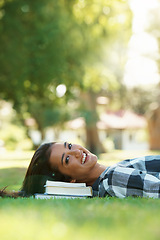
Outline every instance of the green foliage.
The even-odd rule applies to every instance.
[[[13,110],[12,105],[12,104],[5,101],[0,100],[0,140],[4,142],[4,147],[9,150],[16,150],[14,149],[25,150],[32,149],[32,142],[27,136],[25,127],[21,124],[15,110]]]
[[[85,68],[85,74],[83,80],[85,91],[91,90],[96,93],[105,92],[107,92],[107,90],[113,92],[118,90],[120,86],[120,84],[117,80],[116,77],[110,70],[95,66],[95,68],[89,66]]]
[[[23,127],[17,126],[9,123],[2,128],[4,129],[0,129],[0,133],[1,139],[2,140],[5,142],[5,148],[9,150],[13,150],[17,149],[26,150],[32,149],[32,141],[26,137],[26,135],[25,128]]]
[[[125,106],[129,107],[139,114],[144,114],[148,112],[149,111],[149,107],[151,103],[156,102],[157,99],[159,94],[159,88],[158,90],[157,86],[150,86],[147,88],[143,87],[135,87],[131,89],[128,89],[126,96],[126,99]]]
[[[49,85],[55,87],[62,82],[67,85],[68,93],[70,93],[70,87],[73,86],[84,88],[91,86],[98,92],[106,82],[109,88],[114,84],[115,80],[108,75],[108,77],[100,76],[101,69],[94,73],[95,65],[93,68],[93,63],[100,61],[104,44],[106,45],[116,37],[118,30],[123,31],[122,27],[128,28],[130,14],[126,2],[117,0],[111,1],[103,1],[97,2],[96,0],[91,2],[79,1],[53,1],[49,0],[45,2],[41,0],[37,2],[29,1],[23,1],[14,0],[5,3],[2,7],[4,14],[0,21],[1,29],[1,36],[0,44],[3,49],[0,60],[1,65],[0,83],[2,87],[0,92],[1,96],[14,101],[16,107],[23,103],[27,103],[44,98],[52,101],[56,101],[55,97],[51,96]],[[96,86],[95,82],[99,81],[98,90]]]
[[[124,0],[114,0],[110,1],[102,0],[84,1],[78,0],[74,1],[68,0],[49,0],[45,1],[41,0],[37,1],[25,0],[14,0],[10,1],[5,1],[0,6],[0,32],[1,36],[0,41],[0,45],[3,50],[0,56],[0,97],[7,100],[11,100],[21,119],[25,120],[26,116],[34,118],[36,121],[38,130],[43,134],[46,127],[55,125],[58,123],[62,125],[63,122],[74,116],[74,111],[65,107],[67,102],[71,99],[78,103],[77,111],[80,116],[84,111],[88,117],[90,113],[90,119],[98,119],[97,113],[91,114],[97,110],[92,108],[88,102],[84,103],[87,107],[81,112],[81,96],[87,92],[88,94],[92,93],[92,100],[95,101],[98,94],[108,95],[112,93],[118,92],[121,87],[121,75],[124,60],[119,65],[119,57],[117,57],[117,63],[112,55],[110,49],[115,49],[113,55],[120,56],[116,53],[121,49],[121,55],[123,60],[125,56],[123,49],[125,48],[130,33],[131,21],[131,14],[128,6],[128,2]],[[56,87],[62,83],[66,85],[67,90],[65,95],[59,99],[56,95]],[[114,44],[119,41],[118,47],[118,51]],[[114,68],[109,66],[114,64]]]

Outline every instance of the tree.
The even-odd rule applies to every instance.
[[[160,124],[160,82],[156,88],[156,91],[154,91],[154,98],[152,99],[152,103],[149,107],[148,111],[147,112],[148,127],[149,133],[149,139],[150,149],[153,150],[159,150],[160,148]],[[149,26],[146,29],[146,31],[150,34],[155,37],[156,41],[157,41],[158,51],[156,54],[151,53],[151,54],[149,57],[156,61],[159,71],[159,75],[160,73],[160,59],[158,55],[159,55],[160,51],[160,33],[159,29],[160,25],[159,19],[160,20],[159,14],[160,8],[160,3],[158,0],[157,3],[157,7],[149,12],[150,22]]]
[[[86,1],[57,0],[37,1],[39,2],[29,0],[25,1],[12,0],[5,2],[0,11],[4,13],[0,21],[0,31],[1,35],[0,44],[3,50],[0,60],[1,71],[0,78],[0,97],[13,101],[15,109],[20,113],[22,117],[26,116],[26,112],[36,119],[38,129],[42,132],[45,127],[56,122],[55,109],[62,110],[69,99],[76,99],[79,103],[79,110],[83,104],[83,99],[77,99],[76,91],[78,88],[79,97],[89,95],[86,98],[85,107],[81,113],[85,116],[88,147],[95,152],[99,152],[103,149],[97,135],[96,123],[98,116],[96,112],[96,96],[105,90],[111,93],[114,85],[118,86],[120,78],[117,73],[117,79],[114,75],[112,70],[107,70],[108,74],[99,74],[108,68],[103,64],[99,64],[104,58],[102,53],[105,45],[107,49],[112,45],[121,31],[121,38],[126,42],[128,35],[128,29],[130,29],[130,12],[125,1],[117,0],[107,2],[103,0],[90,2]],[[56,87],[61,83],[65,84],[67,89],[66,93],[62,99],[56,97]],[[51,113],[48,115],[53,117],[53,121],[48,121],[46,111]],[[63,120],[67,119],[67,112]],[[109,54],[107,58],[109,63],[110,58]],[[114,79],[113,84],[110,78]]]

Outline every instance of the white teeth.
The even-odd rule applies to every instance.
[[[83,152],[82,163],[83,165],[85,161],[87,155],[84,153]]]

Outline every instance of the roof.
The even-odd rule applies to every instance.
[[[141,129],[146,127],[147,123],[145,117],[137,114],[131,111],[127,110],[120,110],[115,112],[111,111],[108,111],[100,115],[100,119],[97,124],[98,129]],[[85,123],[84,118],[81,117],[70,121],[67,123],[67,127],[71,129],[77,129],[85,127]]]
[[[146,121],[145,117],[137,114],[131,111],[127,110],[128,111],[122,110],[120,110],[115,112],[111,111],[107,111],[107,112],[100,115],[100,120],[97,125],[98,125],[97,127],[101,129],[104,129],[104,125],[106,129],[138,129],[145,128],[147,124]]]
[[[77,118],[73,120],[71,120],[66,123],[66,127],[71,129],[75,129],[75,130],[80,128],[84,128],[85,126],[85,122],[83,117],[79,117],[81,118]]]

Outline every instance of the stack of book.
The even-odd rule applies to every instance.
[[[81,198],[92,197],[92,187],[88,186],[86,186],[86,183],[68,183],[64,182],[52,181],[47,180],[45,186],[45,193],[43,194],[36,193],[35,196],[36,199],[41,199],[60,198]]]

